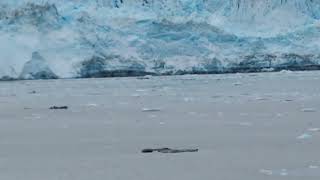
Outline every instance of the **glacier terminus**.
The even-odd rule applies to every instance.
[[[152,75],[194,74],[275,71],[284,69],[295,70],[315,70],[320,68],[320,0],[314,0],[91,0],[1,0],[0,7],[0,79],[8,80],[13,79],[41,79],[64,78],[129,76]]]

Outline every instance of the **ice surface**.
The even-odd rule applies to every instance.
[[[34,52],[32,55],[32,59],[25,64],[21,73],[19,77],[21,79],[56,79],[58,78],[52,71],[46,62],[46,61],[38,52]]]
[[[304,139],[308,139],[312,138],[312,135],[305,133],[301,135],[296,138],[301,140]]]
[[[19,78],[24,66],[31,58],[33,52],[39,52],[53,73],[62,78],[73,77],[86,77],[131,76],[154,74],[216,73],[224,72],[273,71],[284,69],[300,70],[307,69],[319,69],[320,45],[320,0],[314,0],[208,0],[115,0],[98,0],[94,1],[72,0],[1,0],[0,5],[0,77],[11,78]]]

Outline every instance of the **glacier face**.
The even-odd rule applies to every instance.
[[[291,69],[318,69],[320,62],[320,0],[97,0],[93,1],[77,0],[4,0],[0,2],[0,78],[7,79],[19,79],[91,77],[120,76],[154,74],[212,73]]]

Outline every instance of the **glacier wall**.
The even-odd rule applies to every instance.
[[[310,69],[320,69],[320,0],[94,0],[90,1],[84,0],[1,0],[0,5],[0,79],[34,79],[88,77],[128,76],[151,74],[217,73],[232,72],[267,71],[285,69],[301,70]]]

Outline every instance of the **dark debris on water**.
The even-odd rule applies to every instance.
[[[68,109],[68,106],[53,106],[48,109],[55,110],[63,110],[64,108],[64,110]]]
[[[155,149],[144,149],[143,148],[142,153],[151,153],[155,152],[164,153],[178,153],[193,152],[197,152],[200,150],[196,149],[179,149],[163,148],[159,148]]]

